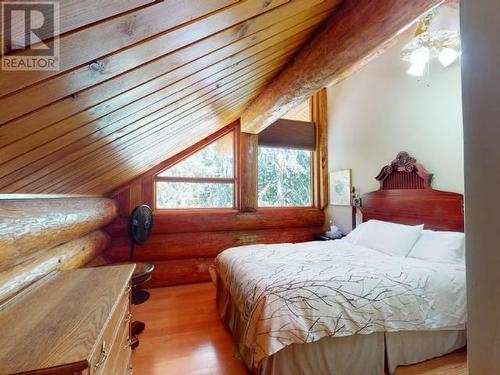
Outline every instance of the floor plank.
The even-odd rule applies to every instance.
[[[140,345],[135,351],[132,358],[135,375],[185,375],[244,375],[248,373],[242,364],[232,356],[231,339],[221,324],[215,307],[215,289],[211,283],[205,283],[173,287],[152,289],[150,300],[141,306],[132,306],[134,319],[146,322],[146,330],[140,337]],[[466,358],[465,349],[442,357],[412,366],[400,367],[395,375],[466,375]]]

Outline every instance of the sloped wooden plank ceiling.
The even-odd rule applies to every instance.
[[[153,3],[157,0],[110,0],[98,2],[99,6],[96,6],[96,0],[65,0],[59,2],[60,12],[61,16],[60,19],[59,32],[50,34],[43,28],[36,34],[43,40],[56,36],[87,25],[113,16],[133,9],[139,8],[147,4]],[[23,28],[12,28],[13,39],[18,40],[24,40],[24,35],[19,32],[25,28]],[[3,47],[3,52],[8,52],[11,48],[8,40]],[[9,0],[9,2],[20,2],[26,0]],[[54,17],[48,17],[51,21]],[[18,22],[14,21],[14,24]]]
[[[61,71],[0,72],[0,193],[69,193],[102,194],[112,190],[241,116],[242,112],[301,47],[317,28],[333,11],[342,0],[207,0],[121,1],[74,0],[61,3],[61,19],[65,20],[61,30]],[[103,6],[103,13],[94,10]]]

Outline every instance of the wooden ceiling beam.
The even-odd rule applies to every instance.
[[[351,73],[371,60],[378,55],[378,51],[382,49],[423,14],[444,1],[442,0],[344,0],[317,34],[298,54],[279,75],[249,106],[243,113],[241,119],[242,132],[258,133],[316,92],[337,79],[345,77],[346,72]]]

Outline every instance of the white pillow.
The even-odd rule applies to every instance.
[[[419,237],[423,229],[423,225],[412,226],[387,222],[376,220],[369,220],[359,226],[346,237],[346,240],[355,245],[358,245],[374,249],[390,255],[406,257]]]
[[[423,230],[419,238],[407,256],[410,257],[434,262],[447,263],[463,263],[465,256],[465,238],[464,233],[458,232],[435,231],[427,230]]]
[[[345,240],[355,245],[360,237],[364,227],[366,224],[366,222],[364,222],[356,226],[356,228],[354,229],[344,237],[344,241]]]

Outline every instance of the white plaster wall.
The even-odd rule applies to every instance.
[[[383,166],[389,163],[399,151],[407,151],[426,167],[429,172],[434,173],[433,188],[463,193],[464,187],[462,111],[460,66],[458,62],[446,69],[442,68],[438,63],[432,64],[428,76],[420,82],[414,77],[407,75],[407,65],[399,58],[403,43],[394,47],[374,61],[339,84],[328,88],[328,134],[329,170],[352,168],[353,184],[361,194],[378,189],[378,182],[374,178]],[[326,224],[332,217],[343,232],[349,232],[351,228],[351,207],[328,206]]]

